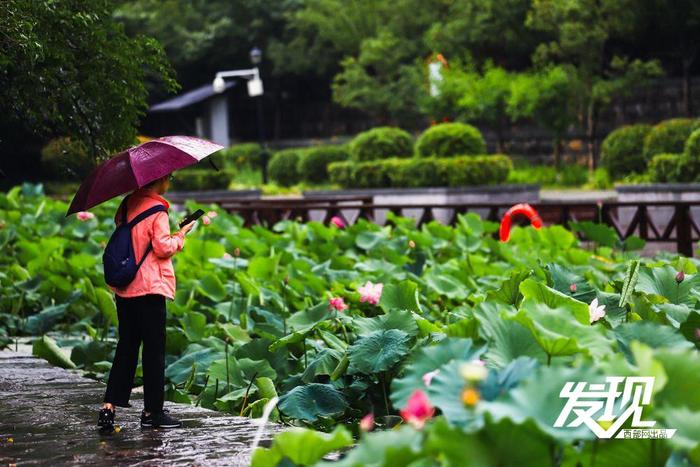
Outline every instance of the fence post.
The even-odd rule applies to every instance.
[[[692,232],[690,213],[690,209],[688,204],[682,204],[680,203],[675,205],[676,229],[677,251],[684,256],[693,257]]]

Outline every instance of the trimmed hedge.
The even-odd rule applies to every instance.
[[[234,169],[222,169],[218,171],[211,168],[196,168],[192,169],[186,169],[175,173],[172,183],[173,190],[190,191],[227,189],[235,174]]]
[[[350,156],[348,150],[343,146],[320,146],[307,149],[298,162],[297,170],[303,180],[310,183],[322,183],[328,181],[328,174],[327,165],[333,162],[346,161]]]
[[[444,123],[430,127],[422,133],[417,142],[417,152],[421,156],[451,157],[461,155],[471,155],[484,154],[486,151],[486,145],[483,137],[480,131],[476,128],[470,125],[462,123]]]
[[[269,177],[280,185],[286,187],[294,185],[301,181],[301,176],[298,170],[299,162],[304,152],[304,149],[292,148],[275,152],[269,162],[268,169]]]
[[[359,163],[351,162],[338,162],[330,164],[328,168],[331,181],[346,188],[377,188],[434,187],[447,186],[454,187],[496,184],[505,182],[512,167],[511,159],[504,155],[481,155],[477,156],[464,156],[448,158],[416,158],[404,159],[394,158],[381,161],[372,161]]]
[[[700,129],[693,131],[687,140],[684,147],[684,154],[688,157],[700,161]]]
[[[658,154],[653,157],[649,164],[649,169],[648,169],[651,181],[661,183],[676,182],[680,181],[682,168],[685,158],[683,154],[672,154],[667,153],[663,154]]]
[[[258,143],[242,143],[233,145],[221,151],[220,156],[223,162],[224,167],[236,168],[245,165],[256,168],[259,168],[261,164],[260,157],[262,149]]]
[[[414,153],[414,145],[412,136],[407,132],[399,128],[393,127],[378,127],[358,134],[350,143],[349,147],[352,158],[356,161],[360,162],[374,160],[379,160],[394,157],[412,157]]]
[[[645,160],[650,161],[652,157],[658,154],[677,154],[683,152],[687,141],[692,132],[700,127],[699,120],[678,118],[680,119],[672,119],[661,122],[652,128],[645,138],[644,149]]]
[[[88,154],[87,148],[80,141],[73,141],[67,137],[61,137],[52,140],[41,149],[41,163],[43,175],[46,179],[66,181],[67,180],[81,180],[87,176],[95,166],[95,164]]]
[[[512,161],[506,155],[488,155],[484,156],[475,156],[459,157],[440,160],[439,165],[444,174],[446,175],[448,186],[453,187],[495,184],[504,182],[508,177],[509,172],[512,168]]]
[[[619,178],[632,173],[644,173],[648,160],[645,159],[644,142],[646,137],[652,129],[651,125],[640,124],[636,125],[624,126],[613,131],[604,139],[601,148],[601,165],[606,168],[612,177]]]

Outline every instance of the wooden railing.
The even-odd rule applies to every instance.
[[[434,220],[454,225],[459,214],[475,212],[485,219],[498,222],[511,204],[493,203],[397,204],[373,204],[370,197],[337,198],[288,200],[247,200],[243,202],[222,202],[221,204],[227,211],[241,215],[247,225],[261,224],[270,225],[283,220],[296,220],[302,222],[314,220],[326,223],[336,215],[348,225],[362,219],[381,224],[386,223],[386,213],[391,212],[397,215],[415,218],[418,226]],[[586,220],[603,223],[611,226],[622,240],[635,234],[648,242],[675,243],[678,252],[687,256],[693,256],[693,243],[700,240],[700,229],[697,222],[700,217],[700,202],[680,202],[611,202],[595,203],[585,202],[543,203],[533,204],[546,225],[560,224],[568,227],[573,222]]]

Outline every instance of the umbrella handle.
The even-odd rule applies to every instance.
[[[211,157],[208,157],[207,159],[211,165],[216,171],[220,171],[220,170],[214,163]]]

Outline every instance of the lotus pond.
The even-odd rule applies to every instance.
[[[344,451],[336,465],[358,466],[507,465],[700,465],[700,278],[697,260],[667,254],[643,259],[628,249],[641,246],[640,240],[612,246],[607,242],[582,246],[575,235],[559,225],[543,229],[515,228],[507,244],[492,238],[497,226],[468,213],[452,228],[434,222],[417,229],[411,219],[391,217],[392,226],[382,227],[363,221],[345,228],[317,223],[282,222],[271,227],[244,228],[241,219],[209,206],[211,223],[198,225],[175,260],[178,288],[175,300],[168,303],[166,382],[167,399],[258,418],[269,399],[281,398],[271,418],[297,427],[277,436],[271,447],[258,449],[252,461],[255,466],[316,464],[329,452]],[[94,209],[94,216],[64,218],[67,204],[44,196],[40,186],[25,185],[0,195],[0,346],[11,346],[16,335],[44,336],[34,341],[34,352],[57,365],[84,370],[89,377],[104,380],[115,348],[116,312],[113,298],[102,277],[101,252],[112,231],[116,201]],[[553,427],[566,402],[559,394],[567,382],[602,382],[606,376],[654,376],[653,392],[640,417],[677,432],[671,439],[600,439],[585,425]],[[604,225],[582,224],[592,238],[611,238]],[[72,347],[69,360],[57,348]],[[600,426],[607,430],[611,423],[601,419]],[[632,417],[618,429],[631,427]],[[173,223],[182,215],[171,211]]]

